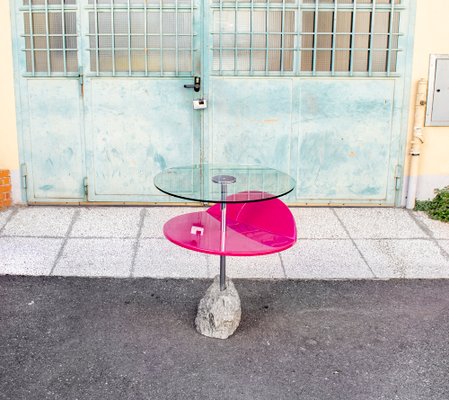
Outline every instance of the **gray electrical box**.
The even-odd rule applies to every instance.
[[[426,126],[449,126],[449,55],[431,55],[430,60],[429,80],[426,119]]]

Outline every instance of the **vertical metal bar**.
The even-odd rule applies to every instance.
[[[63,58],[63,63],[64,75],[68,74],[67,73],[67,68],[66,49],[66,42],[65,23],[65,15],[64,0],[61,0],[61,12],[62,32],[62,38]]]
[[[51,75],[51,66],[50,53],[49,34],[50,29],[49,25],[48,10],[48,0],[45,0],[45,21],[46,29],[45,33],[46,37],[46,42],[47,62],[47,71],[48,75]]]
[[[179,59],[178,54],[179,52],[178,47],[179,49],[178,40],[178,0],[175,0],[175,72],[177,77],[179,73]]]
[[[98,21],[98,15],[97,4],[97,0],[94,0],[94,13],[95,37],[94,35],[95,40],[95,44],[96,48],[95,49],[96,69],[96,76],[100,75],[99,74],[99,42]],[[89,42],[89,46],[90,48],[90,44]]]
[[[332,30],[332,45],[331,66],[331,75],[334,76],[335,74],[335,55],[336,51],[337,31],[337,24],[338,4],[338,0],[335,0],[334,5],[333,25]]]
[[[32,0],[28,0],[28,12],[30,39],[30,50],[31,54],[30,54],[32,70],[32,74],[34,77],[35,73],[35,59],[34,42],[34,38],[33,19],[32,6],[31,4]]]
[[[224,252],[226,247],[226,204],[225,202],[226,198],[227,186],[225,183],[221,183],[221,241],[220,246],[221,252]],[[222,291],[226,289],[226,260],[225,255],[220,255],[220,290]]]
[[[195,71],[194,48],[194,34],[195,36],[194,28],[195,24],[194,15],[194,0],[190,0],[190,13],[191,17],[190,32],[190,37],[191,41],[190,45],[191,61],[191,72],[192,76],[195,75]]]
[[[238,23],[238,0],[234,0],[234,13],[235,11],[234,20],[234,75],[238,74],[237,73],[238,54],[237,47],[237,43]]]
[[[222,33],[222,28],[223,8],[223,0],[219,0],[219,75],[222,75],[223,69],[223,64],[222,57],[223,59]]]
[[[296,0],[298,3],[298,7],[295,11],[296,25],[295,23],[296,29],[296,36],[295,34],[296,41],[294,59],[295,66],[294,67],[294,71],[295,75],[299,75],[301,69],[302,45],[302,38],[301,34],[302,28],[302,13],[300,0]]]
[[[356,27],[357,7],[357,0],[353,0],[353,8],[352,19],[351,34],[350,39],[351,37],[350,52],[350,76],[353,76],[353,68],[355,53],[354,48],[356,37]]]
[[[226,256],[222,255],[220,255],[220,290],[222,291],[226,290]]]
[[[225,238],[226,230],[226,203],[225,203],[227,191],[227,186],[224,182],[221,185],[221,213],[222,217],[221,222],[221,238],[220,245],[222,253],[225,249],[226,243],[226,236]]]
[[[114,9],[113,0],[110,1],[111,13],[111,45],[112,65],[112,71],[114,77],[115,75],[115,71],[116,67],[115,62],[115,37],[114,18]]]
[[[266,5],[265,27],[266,31],[265,32],[266,40],[265,53],[266,51],[265,58],[265,74],[269,75],[268,74],[269,68],[268,69],[269,63],[269,28],[270,0],[267,0]]]
[[[131,23],[130,4],[130,0],[127,0],[127,7],[128,27],[128,32],[127,30],[128,36],[128,76],[131,76],[132,72],[131,63]]]
[[[148,21],[147,8],[147,1],[145,0],[144,3],[144,60],[145,72],[145,76],[149,75],[148,74],[148,53],[147,46],[148,48],[147,37],[147,25]]]
[[[392,48],[393,36],[394,20],[395,4],[395,0],[391,0],[390,20],[389,29],[388,44],[387,65],[387,76],[391,76],[391,56]]]
[[[370,25],[370,33],[369,37],[370,37],[369,42],[368,49],[369,47],[368,54],[368,75],[372,77],[372,69],[373,49],[374,29],[375,20],[376,6],[376,1],[378,0],[371,0],[373,1],[372,5],[372,9]]]
[[[315,6],[314,25],[314,35],[313,54],[312,69],[312,73],[315,77],[316,73],[317,51],[317,42],[318,34],[317,36],[318,28],[318,24],[319,4],[319,0],[316,0]]]
[[[281,33],[281,37],[280,64],[280,71],[284,73],[284,47],[285,39],[284,35],[285,25],[285,0],[282,0],[282,10]]]
[[[164,72],[163,63],[163,5],[162,0],[160,0],[159,3],[159,26],[160,46],[160,75],[162,76]]]
[[[254,0],[251,0],[250,7],[251,5],[250,14],[250,58],[249,69],[251,74],[253,71],[253,43],[254,41],[253,34],[254,26],[253,28],[254,8]]]

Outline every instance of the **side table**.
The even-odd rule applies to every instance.
[[[200,164],[191,166],[171,168],[163,171],[155,177],[154,184],[161,191],[177,198],[216,204],[205,211],[184,214],[171,219],[164,226],[164,234],[166,238],[177,245],[191,250],[220,256],[220,273],[200,303],[196,320],[197,331],[209,337],[226,338],[234,332],[240,321],[241,312],[239,296],[231,280],[226,278],[226,256],[252,256],[270,254],[282,251],[294,245],[296,241],[296,227],[294,219],[288,207],[277,198],[290,193],[295,187],[295,180],[288,175],[274,169],[257,166],[222,166],[210,164]]]

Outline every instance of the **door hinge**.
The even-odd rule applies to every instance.
[[[395,190],[398,191],[399,191],[401,187],[402,177],[402,168],[400,165],[396,165],[395,170]]]
[[[79,73],[78,78],[79,80],[80,94],[82,98],[84,95],[84,80],[83,67],[79,67]]]
[[[27,165],[24,163],[22,163],[21,166],[22,185],[23,190],[24,189],[27,189],[27,174],[28,176],[27,169]]]
[[[89,189],[88,184],[88,179],[86,176],[83,180],[83,183],[84,193],[86,201],[88,200]]]

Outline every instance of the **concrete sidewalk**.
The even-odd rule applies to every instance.
[[[0,275],[32,275],[179,278],[211,278],[219,272],[218,257],[197,253],[180,248],[167,241],[162,234],[163,223],[172,217],[199,208],[177,207],[35,207],[13,208],[0,213]],[[280,254],[248,258],[229,257],[227,273],[232,278],[277,279],[367,279],[414,278],[449,278],[449,224],[431,220],[423,214],[402,209],[370,208],[293,208],[292,212],[297,220],[298,242],[293,248]]]

